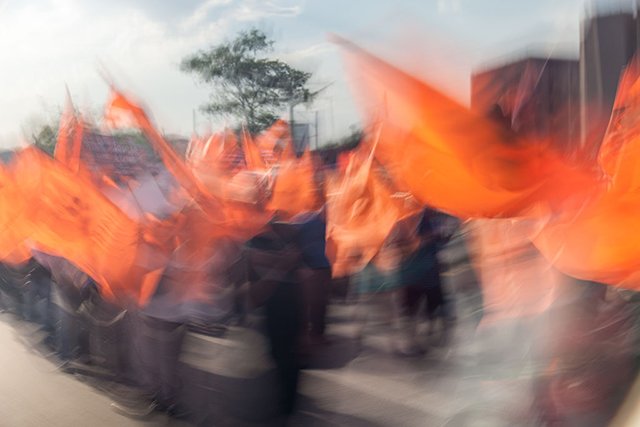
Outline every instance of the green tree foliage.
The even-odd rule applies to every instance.
[[[214,46],[205,51],[200,51],[183,59],[181,63],[181,71],[194,74],[203,82],[211,86],[213,90],[210,97],[210,102],[201,107],[204,112],[217,116],[229,115],[240,120],[251,133],[256,133],[270,126],[284,111],[291,102],[310,102],[313,97],[306,86],[311,76],[310,73],[298,70],[279,60],[269,59],[265,55],[271,51],[274,43],[264,32],[255,29],[237,34],[236,38],[229,42]]]
[[[31,115],[22,124],[22,132],[25,140],[35,145],[53,157],[56,144],[59,124],[61,115],[61,108],[57,106],[52,107],[44,105],[42,111]]]
[[[33,143],[38,147],[51,156],[53,156],[55,149],[57,138],[58,129],[57,126],[49,125],[44,125],[37,134],[33,138]]]

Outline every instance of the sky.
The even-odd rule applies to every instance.
[[[0,0],[0,149],[19,145],[23,135],[50,118],[64,101],[67,86],[77,107],[96,112],[106,100],[107,88],[98,70],[107,69],[119,86],[143,100],[160,128],[167,133],[189,135],[193,132],[193,111],[196,110],[196,128],[199,132],[222,125],[222,121],[209,119],[196,109],[208,100],[209,89],[178,69],[180,60],[187,55],[232,38],[239,31],[256,27],[265,31],[276,41],[274,56],[298,68],[315,73],[310,86],[316,89],[329,85],[311,109],[301,106],[296,109],[296,120],[318,122],[318,140],[321,145],[347,134],[359,118],[349,91],[338,48],[328,41],[327,33],[336,33],[349,39],[433,84],[462,102],[468,102],[470,76],[473,70],[522,52],[533,52],[578,57],[580,23],[587,7],[583,0],[291,0],[99,0]],[[628,1],[611,0],[596,2],[613,10],[626,7]]]

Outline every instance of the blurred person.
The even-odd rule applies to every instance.
[[[302,250],[294,243],[297,227],[273,223],[271,229],[260,234],[250,240],[246,245],[246,254],[248,266],[249,292],[250,299],[254,307],[264,307],[266,315],[265,323],[271,354],[275,362],[281,389],[282,410],[286,416],[294,412],[297,391],[300,365],[298,351],[298,343],[301,327],[301,288],[299,271],[303,258]]]
[[[310,346],[327,342],[324,337],[326,312],[329,298],[331,275],[331,268],[325,253],[326,229],[326,211],[324,207],[319,211],[300,214],[293,218],[293,222],[302,224],[298,238],[298,244],[302,251],[302,259],[304,263],[303,272],[303,323],[302,327],[303,339],[303,346],[307,352]]]
[[[430,330],[433,330],[436,314],[443,314],[444,299],[440,277],[440,266],[438,260],[438,252],[445,239],[440,236],[431,220],[431,211],[424,209],[416,233],[419,247],[403,261],[401,272],[401,281],[406,285],[403,289],[403,304],[405,319],[407,323],[408,353],[413,354],[422,354],[424,350],[419,343],[416,337],[418,320],[416,319],[420,306],[424,301],[425,307],[425,316],[430,324]]]
[[[416,315],[424,302],[425,317],[430,325],[430,330],[434,329],[436,320],[441,317],[443,324],[443,328],[447,326],[449,321],[453,316],[453,311],[443,289],[440,278],[441,269],[438,257],[439,251],[450,239],[457,227],[451,227],[454,223],[435,211],[425,208],[421,212],[404,218],[396,224],[394,231],[403,235],[398,270],[399,284],[401,288],[402,322],[402,327],[406,335],[407,342],[403,352],[410,355],[423,354],[424,350],[418,343],[416,333],[421,317]]]
[[[546,358],[552,362],[546,372],[536,381],[536,404],[541,416],[546,423],[553,425],[586,426],[606,425],[615,413],[633,380],[636,370],[633,358],[638,340],[631,331],[633,323],[632,312],[627,302],[618,294],[618,290],[599,283],[576,281],[576,287],[581,294],[574,300],[551,312],[555,327],[555,332]]]
[[[388,348],[391,353],[402,354],[400,317],[401,313],[402,285],[400,270],[403,257],[415,248],[415,241],[405,227],[396,226],[385,240],[381,248],[372,261],[367,264],[363,270],[352,276],[353,291],[357,297],[354,315],[356,326],[355,338],[359,348],[362,347],[365,331],[374,312],[378,309],[382,310],[385,323],[392,329],[389,337]]]

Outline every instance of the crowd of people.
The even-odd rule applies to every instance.
[[[317,346],[326,344],[325,329],[327,306],[331,292],[331,270],[325,255],[325,211],[295,217],[292,223],[273,223],[270,230],[253,238],[247,245],[248,278],[250,299],[256,307],[265,304],[267,327],[272,353],[285,388],[286,411],[292,411],[299,368],[305,365],[310,352]],[[440,281],[438,251],[451,236],[455,228],[441,226],[437,212],[425,209],[414,217],[398,223],[375,258],[362,271],[350,277],[351,293],[356,296],[352,318],[357,325],[354,339],[361,344],[371,311],[381,309],[390,325],[397,330],[392,336],[391,351],[399,354],[412,355],[425,354],[416,337],[416,324],[421,319],[427,319],[432,323],[441,318],[444,326],[450,325],[454,317],[450,303]],[[371,300],[378,300],[383,304],[373,305]],[[423,303],[425,312],[420,312]]]
[[[524,336],[534,335],[538,319],[562,313],[557,333],[531,353],[545,368],[537,397],[545,413],[561,413],[563,406],[590,407],[607,399],[582,387],[585,372],[600,371],[588,388],[605,382],[611,392],[624,389],[623,378],[635,372],[631,304],[616,287],[636,288],[639,247],[633,239],[637,199],[635,163],[618,156],[622,146],[636,139],[620,137],[638,131],[626,119],[635,112],[637,94],[623,84],[612,120],[620,125],[609,129],[598,164],[578,149],[573,157],[511,129],[512,121],[499,104],[485,117],[469,111],[433,88],[343,40],[372,96],[381,93],[404,114],[371,117],[360,146],[337,155],[331,169],[318,164],[317,155],[295,152],[287,123],[281,120],[259,136],[225,129],[207,137],[194,136],[184,159],[180,158],[136,103],[113,88],[104,121],[117,129],[127,118],[159,155],[169,178],[162,186],[156,176],[114,176],[86,168],[79,156],[87,126],[71,106],[63,115],[54,160],[32,146],[18,152],[9,166],[0,169],[0,249],[3,302],[31,320],[43,323],[53,334],[52,345],[67,362],[108,365],[117,379],[132,382],[146,391],[158,407],[172,411],[180,391],[176,370],[187,327],[205,334],[222,334],[230,322],[245,326],[248,317],[258,312],[278,377],[279,412],[290,414],[295,410],[299,375],[317,350],[330,344],[326,334],[327,308],[337,280],[348,281],[355,341],[362,349],[372,317],[383,317],[390,328],[388,351],[399,356],[421,356],[426,350],[417,325],[424,321],[447,332],[456,321],[455,298],[443,285],[440,252],[458,229],[460,218],[478,226],[469,240],[479,246],[470,259],[481,285],[487,323],[514,318]],[[605,369],[617,349],[623,355],[617,369]],[[637,80],[630,70],[623,81]],[[103,340],[107,329],[116,335]]]
[[[162,279],[146,310],[134,314],[119,310],[100,297],[96,284],[85,274],[63,259],[39,252],[22,268],[2,267],[2,302],[5,309],[14,308],[28,320],[43,323],[52,335],[50,342],[63,360],[95,364],[88,341],[106,339],[82,322],[104,326],[125,319],[122,327],[138,338],[135,344],[139,359],[132,367],[140,375],[136,382],[147,390],[161,408],[171,408],[180,390],[175,381],[175,373],[186,325],[205,334],[224,334],[225,324],[244,325],[248,314],[258,312],[262,314],[264,328],[280,383],[282,412],[290,414],[294,410],[299,371],[308,365],[310,356],[319,348],[332,344],[325,334],[328,303],[335,292],[330,263],[326,255],[326,209],[301,214],[287,221],[278,221],[277,215],[262,232],[246,242],[236,257],[224,269],[224,287],[218,295],[232,295],[220,299],[233,302],[226,305],[222,314],[212,315],[213,308],[204,316],[169,306],[164,298],[166,280],[172,280],[170,271]],[[426,319],[433,323],[442,318],[443,327],[449,326],[454,318],[451,302],[441,284],[438,252],[455,230],[455,220],[427,208],[397,223],[378,253],[362,271],[348,278],[349,286],[348,294],[353,296],[352,319],[358,325],[353,339],[360,343],[365,339],[367,322],[381,310],[389,324],[395,329],[390,350],[396,354],[418,356],[425,353],[416,334],[416,323]],[[119,360],[109,360],[109,367],[118,366]],[[141,331],[155,330],[153,338]],[[125,357],[115,353],[117,359]]]

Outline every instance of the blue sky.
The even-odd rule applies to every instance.
[[[34,127],[63,102],[66,83],[77,105],[95,108],[104,102],[107,89],[96,71],[99,64],[105,64],[120,84],[145,100],[161,128],[168,132],[188,135],[192,128],[192,110],[207,101],[207,89],[178,70],[179,61],[185,55],[231,37],[239,30],[256,26],[268,32],[277,42],[275,55],[293,65],[315,73],[314,88],[333,83],[310,112],[299,106],[300,119],[312,119],[318,110],[320,142],[343,135],[358,118],[347,88],[337,49],[326,41],[326,33],[334,32],[353,40],[406,69],[436,84],[463,101],[468,100],[469,78],[472,70],[503,56],[528,49],[578,56],[580,22],[585,10],[584,0],[399,0],[395,1],[355,0],[122,0],[100,1],[74,0],[0,0],[0,79],[3,87],[0,99],[0,147],[16,145],[22,133]],[[629,1],[611,0],[597,3],[609,9],[623,8]],[[197,128],[201,129],[210,121],[199,115]]]

